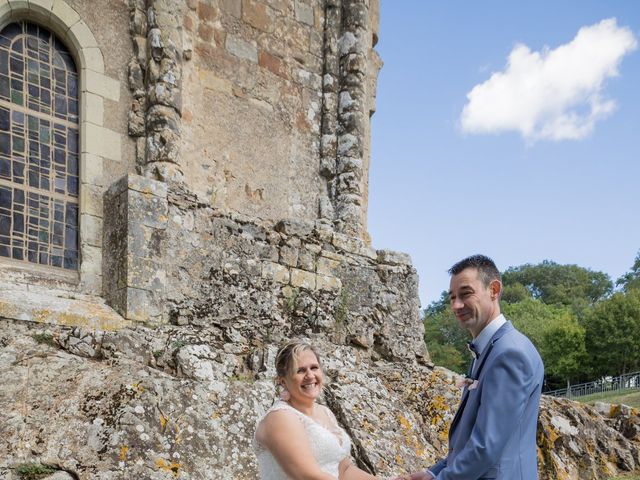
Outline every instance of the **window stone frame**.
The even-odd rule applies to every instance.
[[[6,282],[36,284],[93,295],[102,295],[102,277],[103,195],[106,181],[103,169],[103,159],[121,161],[121,138],[120,134],[104,127],[104,100],[119,101],[121,84],[118,80],[106,76],[103,55],[91,30],[76,11],[63,0],[0,0],[0,30],[13,21],[26,20],[48,29],[65,43],[75,61],[79,78],[80,113],[79,120],[80,145],[79,238],[80,266],[78,272],[67,272],[31,264],[18,265],[14,262],[4,262],[0,258],[0,269]]]

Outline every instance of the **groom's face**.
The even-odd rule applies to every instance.
[[[449,295],[451,308],[456,317],[460,326],[470,331],[474,338],[478,335],[487,324],[500,313],[493,285],[485,286],[479,277],[477,268],[468,268],[451,278]]]

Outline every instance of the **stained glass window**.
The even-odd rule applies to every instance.
[[[48,29],[23,21],[9,24],[0,33],[0,257],[70,270],[77,270],[79,261],[79,211],[78,207],[79,185],[79,169],[78,76],[74,61],[65,46]]]

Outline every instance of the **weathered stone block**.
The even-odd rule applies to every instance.
[[[200,20],[205,22],[209,22],[213,21],[217,18],[218,14],[217,9],[208,2],[202,1],[198,3],[197,9],[197,13]]]
[[[297,264],[298,268],[312,272],[315,271],[315,255],[311,252],[305,249],[301,249],[303,250],[299,250],[298,258],[298,262]]]
[[[130,256],[127,268],[127,288],[138,288],[155,292],[159,294],[163,294],[166,286],[166,274],[162,266],[161,262],[156,259],[142,258]]]
[[[314,11],[312,6],[305,3],[299,0],[295,0],[295,16],[296,20],[304,23],[310,26],[314,26]]]
[[[225,47],[229,53],[235,56],[249,61],[253,63],[258,63],[258,53],[256,45],[247,41],[240,37],[233,35],[227,35]]]
[[[336,248],[347,252],[356,253],[362,248],[362,242],[358,238],[335,232],[332,238],[332,243]]]
[[[412,265],[411,258],[408,254],[389,250],[383,250],[377,250],[377,258],[378,262],[390,265],[397,265],[410,266]]]
[[[82,110],[85,120],[98,125],[102,125],[103,123],[104,106],[103,105],[104,101],[102,96],[86,92],[82,99]]]
[[[280,248],[279,257],[279,263],[292,267],[296,267],[298,263],[298,252],[299,254],[298,248],[289,246],[284,246]]]
[[[288,268],[284,266],[277,263],[271,262],[263,262],[261,276],[266,279],[273,280],[280,283],[288,284],[290,280],[290,273]]]
[[[216,75],[212,72],[208,70],[199,70],[199,78],[202,85],[205,89],[209,89],[218,92],[222,92],[227,94],[231,94],[233,85],[232,82],[227,79],[222,78]]]
[[[80,196],[80,206],[82,213],[101,218],[103,215],[103,196],[104,190],[103,188],[92,183],[84,183],[81,185]]]
[[[264,51],[260,51],[258,60],[258,64],[262,67],[279,76],[283,78],[288,79],[289,77],[286,65],[283,59],[268,52]]]
[[[309,236],[313,230],[314,226],[311,222],[307,222],[299,220],[282,220],[275,225],[275,230],[286,235],[294,236],[303,237]]]
[[[162,318],[162,305],[163,303],[158,295],[151,291],[128,287],[126,290],[126,313],[125,317],[130,320],[141,322],[161,322]]]
[[[323,275],[327,276],[336,275],[339,271],[341,267],[341,263],[339,260],[328,258],[325,256],[320,256],[317,261],[317,273]],[[323,250],[322,254],[330,253],[332,252],[324,252]]]
[[[61,23],[70,27],[79,21],[80,17],[78,13],[63,0],[55,0],[51,9],[52,15],[56,17]]]
[[[223,11],[228,13],[237,18],[241,18],[241,12],[242,4],[240,0],[221,0],[220,4]]]
[[[130,320],[159,321],[158,312],[144,313],[144,305],[136,304],[153,297],[157,311],[162,312],[165,291],[166,275],[162,261],[163,253],[164,230],[168,220],[167,188],[166,184],[135,175],[129,175],[122,178],[108,189],[105,196],[104,247],[110,254],[104,258],[105,286],[105,297],[108,303]]]
[[[319,290],[323,290],[333,292],[339,292],[342,287],[342,283],[340,279],[336,277],[332,276],[324,275],[317,275],[316,280],[316,288]]]
[[[80,178],[82,184],[91,184],[97,186],[104,186],[103,165],[103,161],[102,157],[88,153],[81,153],[81,159]]]
[[[100,247],[102,244],[102,219],[103,218],[88,214],[81,214],[80,219],[80,234],[81,240],[89,245]]]
[[[263,3],[252,0],[242,0],[242,17],[245,22],[263,32],[272,32],[274,28],[273,16],[268,6]]]
[[[54,2],[53,0],[29,0],[29,9],[35,13],[33,14],[39,13],[43,15],[49,16]]]
[[[316,274],[295,268],[291,268],[291,283],[292,287],[297,288],[302,288],[308,290],[315,290],[316,286]]]
[[[86,79],[86,85],[87,91],[100,95],[116,102],[120,100],[120,82],[109,77],[97,71],[85,67],[82,72]],[[99,49],[86,49],[99,53],[100,57],[102,55]]]
[[[118,133],[108,129],[89,123],[85,125],[85,133],[82,137],[82,143],[81,147],[82,151],[117,161],[121,161],[121,138]]]
[[[73,35],[79,44],[85,47],[99,47],[93,34],[89,28],[84,21],[79,21],[73,25],[70,29],[70,34]]]

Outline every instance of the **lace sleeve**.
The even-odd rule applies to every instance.
[[[335,416],[331,410],[327,406],[322,406],[322,410],[326,421],[323,423],[328,430],[339,438],[344,434],[346,435],[346,433],[342,427],[339,424]]]

